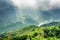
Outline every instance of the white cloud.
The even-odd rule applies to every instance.
[[[18,7],[18,10],[20,7],[21,9],[19,10],[19,13],[21,9],[23,8],[24,9],[26,7],[27,10],[29,9],[27,9],[27,6],[28,8],[33,8],[34,10],[31,11],[35,12],[35,10],[39,10],[39,11],[42,10],[42,11],[45,10],[46,11],[46,10],[48,11],[53,8],[52,8],[57,6],[60,7],[60,0],[12,0],[13,3],[14,3],[14,5]],[[17,16],[19,16],[20,18],[21,14],[23,15],[23,14],[25,14],[25,13],[23,13],[23,10],[22,13],[20,14],[20,13]],[[38,25],[41,25],[48,22],[46,21],[45,22]],[[52,21],[53,18],[51,18],[51,20],[49,22]],[[40,15],[43,16],[41,12]],[[39,8],[39,9],[35,9],[35,8]],[[34,15],[33,17],[37,15]],[[36,14],[38,14],[38,12]],[[28,13],[28,15],[30,14]],[[37,17],[36,19],[38,19]],[[41,9],[39,10],[39,9]],[[22,7],[22,8],[21,7]],[[32,13],[33,14],[33,13]],[[35,13],[34,13],[35,14]]]
[[[60,9],[60,0],[49,0],[48,6],[49,4],[49,9],[56,8],[54,7],[59,7]]]
[[[60,4],[60,0],[50,0],[50,5]]]
[[[51,8],[51,7],[56,5],[60,6],[60,0],[12,0],[12,1],[14,4],[15,5],[19,7],[23,6],[28,7],[26,6],[31,7],[38,7],[39,6],[43,8],[43,9],[47,9]]]
[[[16,6],[20,6],[22,1],[20,0],[12,0],[13,4]]]
[[[19,7],[24,6],[28,6],[31,7],[29,6],[33,7],[36,6],[36,0],[12,0],[13,4]]]

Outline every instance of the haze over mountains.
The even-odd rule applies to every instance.
[[[12,24],[16,24],[14,23],[20,22],[26,26],[27,25],[38,25],[43,23],[47,23],[56,21],[60,22],[60,1],[58,0],[54,1],[56,0],[45,0],[47,1],[41,0],[36,1],[38,0],[24,0],[26,1],[22,0],[0,0],[0,30],[1,28],[5,29],[6,26]],[[11,26],[11,28],[12,28],[12,27]]]

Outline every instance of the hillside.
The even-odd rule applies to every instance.
[[[4,32],[15,31],[13,30],[21,29],[26,25],[21,22],[15,22],[17,23],[12,23],[8,25],[1,27],[0,25],[0,34]]]
[[[6,33],[6,32],[2,34],[0,34],[0,40],[60,40],[60,26],[58,22],[53,22],[48,24],[44,24],[44,26],[41,26],[41,27],[35,26],[36,25],[26,26],[25,28],[19,30],[11,31]],[[46,26],[48,26],[47,28]],[[45,26],[46,25],[46,26]],[[57,25],[57,26],[56,25]],[[44,27],[45,26],[45,27]],[[57,35],[58,34],[58,35]]]

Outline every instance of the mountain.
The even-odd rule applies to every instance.
[[[60,22],[51,22],[51,23],[40,25],[43,27],[53,26],[57,26],[58,25],[59,27],[60,23]]]
[[[6,32],[18,30],[21,29],[19,30],[23,29],[25,31],[26,30],[27,32],[27,28],[29,30],[30,29],[34,29],[39,27],[35,25],[28,25],[27,23],[27,27],[24,23],[20,22],[17,22],[15,23],[10,24],[3,28],[4,27],[1,27],[0,32]],[[39,28],[42,27],[46,27],[55,26],[53,27],[57,26],[60,26],[60,22],[52,22],[50,23],[41,25]]]
[[[29,21],[29,20],[26,20],[26,24],[23,23],[21,22],[12,23],[8,25],[3,27],[0,27],[0,33],[2,33],[2,32],[9,32],[9,31],[14,31],[15,30],[23,29],[25,27],[26,29],[29,29],[29,27],[31,28],[34,28],[36,26],[30,27],[28,23],[32,22],[32,24],[30,24],[32,26],[33,24],[35,25],[34,23],[37,23],[31,20]],[[60,26],[60,23],[59,22],[52,22],[47,24],[44,24],[39,27]],[[28,28],[26,27],[29,26]],[[38,27],[38,26],[37,26]]]
[[[17,23],[12,23],[4,27],[1,27],[0,31],[1,29],[0,33],[5,32],[12,31],[23,28],[23,27],[26,25],[20,22],[15,22]]]

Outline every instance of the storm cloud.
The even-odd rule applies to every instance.
[[[31,21],[31,24],[36,23],[34,24],[39,24],[46,21],[49,22],[58,21],[59,23],[60,17],[60,1],[58,0],[0,0],[0,25],[4,25],[5,27],[5,24],[13,23],[17,22],[21,22],[25,24],[30,24]],[[28,17],[28,18],[27,19],[27,17]],[[30,19],[30,20],[29,21],[29,19]]]

